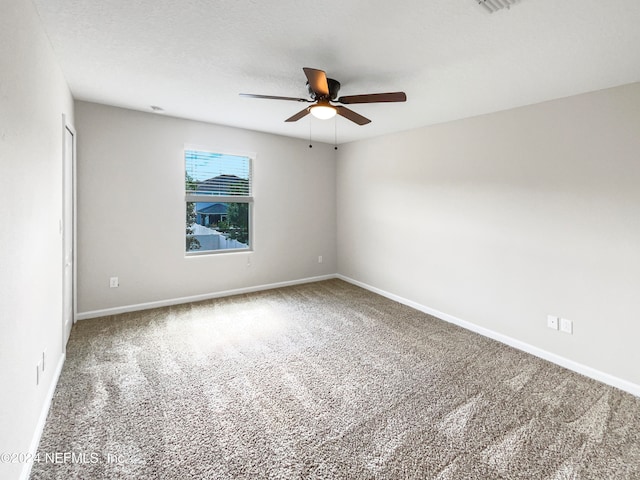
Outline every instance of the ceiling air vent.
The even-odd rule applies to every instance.
[[[478,4],[479,4],[483,7],[490,13],[496,12],[496,11],[507,8],[508,9],[513,5],[519,2],[521,0],[476,0]]]

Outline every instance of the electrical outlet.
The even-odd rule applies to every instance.
[[[573,333],[572,328],[572,321],[568,319],[562,318],[560,320],[560,331],[565,332],[563,333],[571,334]]]
[[[557,316],[549,315],[548,314],[547,320],[547,324],[548,328],[555,330],[558,330],[559,324],[559,320]]]
[[[321,264],[323,263],[323,256],[321,255],[319,256],[318,257],[318,263]]]
[[[115,288],[119,287],[119,281],[118,277],[110,277],[110,284],[109,282],[110,288]]]

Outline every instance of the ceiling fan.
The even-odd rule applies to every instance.
[[[327,77],[324,71],[306,67],[302,69],[307,77],[307,86],[311,99],[265,95],[245,94],[241,93],[240,96],[254,98],[273,99],[312,103],[314,104],[289,117],[285,122],[294,122],[306,116],[310,113],[318,119],[328,119],[333,117],[337,114],[346,118],[359,125],[369,124],[371,120],[343,106],[331,104],[335,102],[345,104],[354,104],[392,102],[406,102],[406,93],[398,92],[354,95],[338,97],[340,82]]]

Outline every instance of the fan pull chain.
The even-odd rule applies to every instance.
[[[312,120],[310,117],[309,122],[309,148],[312,148],[311,132],[311,128]]]
[[[335,116],[334,119],[334,150],[336,150],[338,149],[337,142],[337,116]]]

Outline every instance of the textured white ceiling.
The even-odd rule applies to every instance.
[[[340,0],[267,0],[34,0],[75,98],[150,112],[150,104],[164,107],[164,114],[302,138],[333,142],[336,129],[339,143],[544,101],[640,80],[640,0],[523,0],[510,9],[489,14],[473,0]],[[319,68],[342,83],[341,95],[404,90],[408,95],[407,103],[352,105],[352,109],[370,118],[373,123],[360,127],[342,118],[323,121],[307,117],[294,124],[283,121],[305,105],[283,101],[240,98],[239,93],[307,97],[302,67]]]

